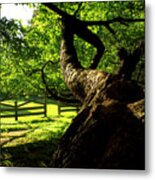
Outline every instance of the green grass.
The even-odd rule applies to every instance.
[[[57,110],[58,108],[56,103],[49,101],[47,108],[47,117],[43,117],[43,115],[35,116],[19,117],[18,122],[13,118],[1,118],[1,147],[2,145],[1,152],[1,166],[5,166],[28,167],[49,167],[51,163],[51,158],[59,140],[70,124],[72,119],[76,114],[76,112],[63,112],[60,117]],[[31,103],[24,106],[30,106],[32,107],[38,105],[35,103]],[[6,103],[12,103],[12,100]],[[30,110],[33,111],[37,110]]]

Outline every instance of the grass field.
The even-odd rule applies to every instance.
[[[35,116],[19,117],[19,120],[17,121],[13,118],[1,118],[1,166],[5,166],[10,167],[10,166],[21,167],[49,167],[52,155],[57,145],[58,141],[70,124],[73,117],[75,117],[76,113],[75,111],[67,112],[62,113],[61,116],[58,115],[57,104],[50,102],[47,106],[47,117],[43,117],[43,115]],[[36,103],[31,102],[30,106],[36,106]],[[12,104],[11,100],[9,103]]]

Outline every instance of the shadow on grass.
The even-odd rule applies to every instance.
[[[36,120],[32,120],[30,123],[32,124],[45,123],[57,121],[49,118],[46,120],[38,120],[40,121]]]
[[[22,127],[18,128],[14,127],[15,128],[10,127],[12,128],[7,128],[7,130],[3,129],[1,129],[1,133],[10,132],[14,131],[18,131],[27,130],[29,128],[25,127],[21,128]]]
[[[46,118],[48,119],[38,120],[34,120],[27,122],[19,121],[16,125],[14,122],[12,127],[5,127],[7,128],[7,132],[1,135],[4,139],[4,142],[0,142],[2,143],[1,154],[1,158],[0,166],[9,167],[52,167],[50,166],[52,155],[56,148],[59,140],[62,136],[66,128],[71,123],[59,120],[54,120],[50,118]],[[26,140],[29,140],[27,136],[27,134],[32,134],[33,136],[32,135],[33,142],[29,142]],[[36,134],[36,140],[35,138],[35,134],[33,133],[41,130],[45,130],[40,134]],[[18,139],[23,138],[24,138],[24,144],[20,144],[18,140]],[[41,140],[41,137],[45,135],[46,136],[48,137],[45,140]],[[24,132],[21,131],[24,130],[28,130]],[[26,126],[24,127],[20,126],[22,125]],[[10,145],[12,143],[13,141],[13,145]],[[19,125],[19,127],[15,126]],[[4,138],[9,138],[7,139]]]
[[[1,150],[1,162],[0,166],[9,167],[50,167],[50,166],[52,155],[54,151],[55,150],[59,139],[57,138],[52,138],[52,140],[48,141],[39,141],[34,143],[30,143],[13,147],[9,147],[3,148]]]
[[[38,120],[32,120],[28,122],[24,121],[20,121],[20,120],[15,123],[5,122],[1,122],[1,133],[6,131],[7,128],[7,130],[8,132],[13,131],[25,130],[33,128],[31,125],[36,124],[46,123],[50,123],[51,121],[51,123],[55,121],[55,120],[48,117],[46,118],[48,119]],[[20,127],[23,125],[25,125],[25,127]],[[5,126],[10,126],[6,128],[5,129]]]

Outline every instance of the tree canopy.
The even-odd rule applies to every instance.
[[[41,76],[41,69],[47,62],[46,68],[45,66],[44,71],[49,88],[54,88],[59,92],[67,90],[67,88],[63,80],[61,73],[59,62],[61,31],[61,26],[60,16],[54,12],[51,11],[42,4],[35,4],[33,17],[27,26],[23,26],[21,22],[13,19],[9,20],[4,17],[0,19],[0,36],[2,37],[1,44],[2,44],[0,53],[1,63],[1,87],[0,92],[4,97],[9,96],[16,96],[36,94],[41,94],[45,88]],[[71,15],[75,13],[77,18],[84,21],[111,21],[117,18],[122,18],[118,21],[115,21],[109,24],[109,28],[99,25],[90,25],[89,28],[99,36],[105,47],[105,51],[98,66],[99,69],[109,73],[115,74],[118,70],[120,63],[118,56],[118,49],[124,47],[128,52],[132,53],[139,43],[144,40],[144,22],[130,21],[133,19],[144,19],[144,2],[140,1],[115,1],[113,2],[84,2],[80,3],[78,2],[72,3],[68,2],[64,3],[55,3],[59,8]],[[95,52],[95,48],[75,35],[74,43],[78,54],[78,58],[83,67],[87,68],[90,66],[91,60]],[[141,57],[133,77],[136,80],[143,82],[144,80],[144,57]],[[51,60],[54,63],[47,63]],[[124,21],[123,19],[127,19],[128,21]]]

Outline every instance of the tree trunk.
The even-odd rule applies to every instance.
[[[144,154],[144,99],[141,99],[143,95],[142,90],[131,81],[118,80],[118,81],[113,82],[106,87],[103,87],[101,84],[96,93],[92,92],[89,95],[81,109],[64,135],[61,139],[58,148],[53,156],[52,167],[71,168],[93,168],[116,169],[145,169]]]
[[[112,76],[100,71],[92,69],[84,69],[79,62],[74,44],[74,33],[86,41],[97,47],[97,52],[93,61],[93,68],[96,67],[104,51],[104,47],[99,39],[99,37],[94,34],[87,28],[88,24],[75,18],[74,16],[69,15],[53,5],[47,3],[46,6],[57,13],[62,16],[62,36],[60,62],[64,79],[70,89],[77,99],[83,104],[80,111],[71,124],[61,139],[57,149],[54,154],[51,164],[52,167],[73,168],[92,168],[125,169],[144,169],[144,113],[144,96],[143,89],[130,79],[133,71],[139,59],[136,58],[140,51],[134,51],[133,55],[124,54],[120,51],[120,56],[122,60],[122,66],[117,76]],[[134,63],[129,63],[130,57],[134,58]]]

